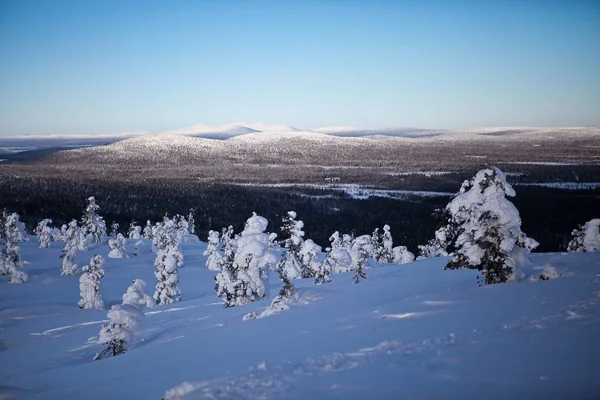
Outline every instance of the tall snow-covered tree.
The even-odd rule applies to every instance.
[[[235,283],[237,272],[234,265],[234,259],[237,248],[237,242],[239,238],[237,235],[234,236],[233,226],[229,226],[228,228],[223,228],[220,241],[223,247],[223,254],[219,262],[220,271],[215,278],[215,288],[218,297],[222,298],[225,301],[226,307],[236,306],[236,302]]]
[[[589,221],[575,229],[572,232],[573,239],[568,243],[567,251],[572,252],[592,252],[600,250],[600,219],[595,218]]]
[[[382,249],[380,252],[380,257],[379,262],[385,263],[389,263],[393,261],[393,239],[391,234],[391,230],[390,226],[386,224],[383,228],[382,241]]]
[[[326,250],[326,254],[325,258],[321,264],[320,264],[315,276],[315,284],[319,285],[322,284],[331,282],[331,276],[334,270],[336,263],[332,253],[334,250],[329,246]]]
[[[207,256],[206,267],[210,270],[221,271],[221,261],[223,257],[219,248],[221,244],[219,232],[217,231],[210,230],[208,236],[207,245],[207,249],[203,253],[204,256]]]
[[[116,238],[119,233],[119,230],[120,226],[117,222],[113,222],[111,225],[111,229],[110,236],[112,238]]]
[[[62,257],[61,275],[75,275],[77,272],[76,255],[76,251],[81,248],[85,249],[85,237],[81,229],[78,225],[76,220],[74,220],[69,223],[68,228],[65,233],[65,244],[62,250],[61,259]]]
[[[139,328],[145,317],[143,310],[144,306],[149,307],[154,305],[153,300],[144,292],[145,282],[137,278],[123,296],[123,303],[119,305],[114,305],[108,313],[109,323],[101,327],[98,342],[103,345],[108,346],[101,352],[95,355],[94,360],[122,354],[127,351],[126,345],[133,340],[135,331]]]
[[[193,236],[195,233],[195,210],[194,208],[190,208],[187,220],[189,227],[189,231]]]
[[[366,280],[366,269],[368,266],[368,261],[372,256],[374,249],[370,235],[363,235],[355,238],[351,248],[351,254],[353,263],[352,268],[355,273],[353,277],[353,283],[359,283],[361,278]]]
[[[126,248],[126,240],[124,236],[120,233],[113,239],[109,239],[108,246],[109,244],[110,251],[107,256],[109,258],[129,258]]]
[[[97,213],[100,208],[97,204],[94,196],[90,196],[88,199],[88,205],[82,217],[81,223],[81,227],[85,235],[87,243],[94,244],[103,243],[107,235],[106,228],[106,224],[103,218]]]
[[[379,231],[379,228],[376,228],[372,234],[371,237],[371,241],[374,247],[373,256],[373,257],[377,263],[380,263],[380,260],[382,256],[383,248],[383,240],[382,235]]]
[[[24,241],[28,240],[24,225],[20,220],[18,213],[9,213],[4,210],[0,219],[1,224],[0,229],[0,246],[3,246],[0,250],[0,275],[9,275],[9,283],[23,283],[28,281],[28,276],[26,272],[22,271],[23,261],[20,254],[20,244]]]
[[[521,231],[521,221],[518,210],[505,196],[514,197],[516,192],[507,181],[504,173],[497,168],[491,167],[479,171],[473,179],[463,184],[460,191],[445,208],[450,224],[456,231],[451,233],[451,237],[456,237],[454,244],[456,249],[452,260],[446,265],[447,269],[467,268],[481,270],[486,284],[493,284],[521,278],[521,266],[526,262],[529,252],[539,244]]]
[[[302,244],[299,253],[300,259],[302,266],[302,278],[311,278],[316,276],[319,270],[320,265],[318,261],[322,248],[310,239],[306,239]]]
[[[383,233],[380,233],[379,228],[376,228],[372,235],[371,240],[374,247],[373,257],[377,263],[391,263],[393,259],[393,243],[392,236],[390,230],[390,226],[386,224],[383,228]]]
[[[40,221],[37,226],[34,232],[38,239],[39,248],[49,248],[52,240],[53,228],[48,225],[53,223],[51,219],[45,219]]]
[[[83,273],[79,280],[80,294],[80,300],[78,303],[79,308],[86,309],[100,309],[104,308],[104,302],[101,295],[101,280],[103,277],[105,272],[102,268],[104,264],[104,257],[97,255],[91,258],[90,263],[82,268]]]
[[[302,229],[304,225],[303,221],[296,220],[297,214],[293,211],[289,211],[282,219],[282,225],[281,229],[284,240],[280,241],[280,245],[284,248],[277,266],[280,277],[287,287],[292,285],[291,281],[298,278],[302,277],[304,270],[299,252],[303,242],[304,231]]]
[[[268,277],[269,269],[275,266],[277,259],[273,251],[268,250],[269,244],[269,235],[265,232],[268,225],[266,218],[257,215],[253,212],[253,216],[248,219],[244,229],[237,241],[237,250],[234,257],[233,268],[235,272],[233,287],[227,291],[234,293],[235,298],[232,305],[242,305],[268,297]]]
[[[151,222],[150,220],[147,220],[146,226],[144,227],[143,232],[143,238],[146,239],[153,239],[153,231],[154,227]]]
[[[154,263],[157,282],[154,294],[154,298],[159,305],[181,301],[181,292],[178,286],[178,267],[183,265],[183,254],[175,234],[174,222],[170,220],[155,230],[154,235],[153,243],[156,249],[157,255]]]

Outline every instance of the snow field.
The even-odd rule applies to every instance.
[[[214,272],[206,269],[205,243],[182,245],[186,263],[178,270],[183,301],[146,310],[146,317],[124,355],[93,362],[93,355],[104,347],[96,341],[110,306],[121,303],[122,297],[135,278],[146,281],[146,293],[151,293],[155,282],[151,245],[146,239],[139,256],[126,259],[106,259],[102,284],[103,310],[81,310],[76,306],[79,299],[79,276],[60,276],[60,243],[53,243],[50,249],[39,249],[34,237],[21,245],[29,283],[0,285],[0,398],[163,399],[265,399],[464,398],[593,398],[600,393],[597,362],[600,349],[596,344],[600,329],[600,253],[570,253],[532,254],[532,263],[523,269],[527,276],[523,281],[478,288],[475,270],[442,271],[449,258],[428,259],[404,265],[371,263],[366,280],[352,285],[352,272],[332,275],[332,283],[316,286],[311,279],[294,280],[299,300],[289,310],[254,320],[241,320],[249,312],[261,313],[270,305],[270,299],[225,309],[214,291]],[[95,253],[105,257],[110,249],[105,244],[77,253],[78,264],[85,265]],[[271,300],[283,286],[274,271],[268,280]],[[551,266],[557,273],[557,278],[542,282],[534,278]]]

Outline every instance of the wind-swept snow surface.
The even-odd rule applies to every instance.
[[[353,286],[353,272],[333,274],[331,283],[314,285],[314,279],[295,279],[297,298],[287,311],[244,321],[243,316],[252,312],[260,314],[270,306],[271,298],[226,309],[215,294],[213,278],[217,272],[206,269],[205,243],[182,245],[187,265],[179,270],[183,301],[144,310],[144,322],[137,328],[125,354],[95,361],[91,358],[105,347],[97,342],[100,327],[107,324],[107,310],[123,301],[123,294],[135,279],[154,282],[154,255],[150,250],[130,259],[106,259],[101,293],[107,308],[100,310],[79,310],[79,276],[59,276],[60,245],[54,242],[49,249],[40,249],[34,237],[22,244],[22,257],[30,262],[23,267],[30,277],[29,284],[13,285],[0,281],[0,398],[43,399],[347,399],[594,399],[600,394],[598,374],[600,323],[600,252],[532,254],[532,264],[524,268],[524,280],[478,288],[475,270],[443,271],[448,258],[427,259],[403,265],[371,263],[366,279]],[[271,273],[269,284],[272,295],[282,287],[277,274]],[[89,260],[99,249],[78,251],[81,260]],[[146,250],[152,245],[144,238]]]

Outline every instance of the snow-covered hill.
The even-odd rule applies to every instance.
[[[93,362],[93,355],[103,347],[95,342],[107,311],[82,310],[77,307],[79,297],[78,276],[60,276],[60,250],[55,243],[50,249],[38,249],[35,239],[22,245],[22,253],[31,282],[22,284],[0,283],[0,398],[47,399],[305,399],[399,399],[480,398],[491,399],[591,399],[600,396],[597,361],[600,357],[600,253],[533,254],[533,262],[525,271],[531,278],[539,275],[542,267],[554,267],[562,276],[548,281],[527,281],[478,288],[474,270],[443,271],[446,259],[431,259],[403,265],[375,265],[367,271],[367,281],[354,285],[350,273],[334,275],[331,284],[316,286],[310,279],[295,281],[301,301],[290,310],[262,319],[242,321],[245,314],[267,308],[268,300],[226,309],[214,293],[214,273],[204,267],[205,257],[201,255],[206,245],[184,245],[185,265],[179,270],[183,302],[147,310],[144,322],[127,354]],[[135,277],[146,280],[150,293],[155,282],[152,251],[148,242],[139,256],[128,259],[107,259],[101,291],[107,306],[120,303],[122,295]],[[107,245],[77,253],[78,264],[86,264],[94,254],[107,255]],[[276,294],[282,283],[271,273],[271,293]]]

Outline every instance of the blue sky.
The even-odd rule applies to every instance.
[[[600,125],[600,1],[473,0],[457,1],[340,1],[210,1],[174,0],[168,1],[0,0],[0,135],[67,133],[104,133],[135,130],[162,131],[200,123],[221,124],[239,121],[283,123],[303,127],[350,125],[362,127],[404,126],[451,129],[484,126],[533,126]]]

